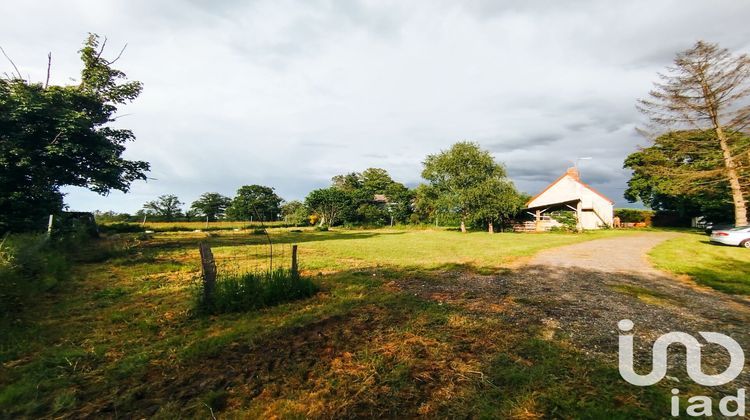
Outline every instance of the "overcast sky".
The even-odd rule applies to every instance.
[[[32,81],[45,79],[47,52],[53,53],[52,82],[73,84],[81,69],[76,52],[89,31],[108,36],[110,58],[127,42],[127,50],[116,66],[144,84],[143,95],[122,110],[118,125],[134,130],[137,140],[128,146],[126,157],[151,162],[151,181],[135,183],[128,195],[115,192],[105,197],[80,189],[68,189],[66,201],[73,210],[112,210],[133,212],[160,194],[175,193],[187,204],[208,190],[231,196],[241,184],[272,185],[284,199],[302,199],[311,189],[327,186],[334,175],[374,167],[386,168],[395,179],[412,187],[420,182],[421,163],[427,154],[438,152],[461,140],[477,141],[503,163],[519,189],[534,195],[580,157],[594,158],[580,163],[583,178],[622,206],[628,205],[622,196],[629,173],[621,168],[624,157],[648,141],[634,133],[642,118],[635,109],[635,100],[646,95],[659,70],[670,64],[675,54],[702,38],[738,52],[750,52],[750,2],[746,1],[397,1],[104,1],[25,1],[4,5],[0,44]],[[0,71],[10,71],[8,63],[2,61]]]

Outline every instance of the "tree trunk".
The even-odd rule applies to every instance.
[[[727,176],[732,194],[732,200],[734,205],[735,221],[735,225],[740,226],[748,226],[747,211],[747,203],[743,195],[741,185],[734,158],[731,153],[725,133],[720,125],[715,124],[715,129],[721,148]]]
[[[740,226],[748,226],[746,201],[743,194],[735,161],[730,148],[719,117],[719,106],[711,90],[705,81],[702,80],[701,83],[708,113],[710,117],[721,148],[726,173],[730,186],[734,208],[735,218],[735,225]]]
[[[488,231],[490,234],[494,234],[494,229],[493,224],[494,223],[490,222],[488,224]]]
[[[466,233],[466,229],[464,220],[461,220],[460,228],[462,233]]]

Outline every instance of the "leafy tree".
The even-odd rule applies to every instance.
[[[439,211],[437,190],[426,184],[419,184],[414,191],[414,214],[423,222],[431,222],[434,220],[436,224],[438,223]]]
[[[500,182],[506,181],[505,169],[494,161],[489,152],[480,149],[479,144],[468,142],[460,142],[455,144],[448,150],[435,155],[428,155],[424,163],[422,177],[430,182],[429,188],[433,190],[428,195],[435,198],[431,206],[438,211],[453,212],[460,216],[461,232],[466,232],[466,222],[483,213],[492,200],[491,192],[494,187],[498,187]]]
[[[736,225],[747,225],[747,178],[743,179],[742,172],[746,167],[750,146],[738,143],[736,134],[745,130],[750,122],[750,104],[746,101],[750,94],[750,57],[744,54],[736,56],[714,44],[698,41],[693,48],[677,54],[673,66],[667,68],[666,74],[659,74],[660,81],[650,93],[650,98],[639,101],[639,109],[651,118],[652,130],[641,130],[655,138],[669,131],[699,131],[701,136],[674,136],[670,143],[676,154],[692,154],[696,149],[719,156],[717,160],[699,159],[706,166],[698,168],[694,165],[670,165],[662,172],[658,164],[649,168],[649,173],[661,178],[674,178],[670,185],[681,194],[690,193],[689,187],[695,183],[724,182],[728,184],[734,212],[734,217]]]
[[[149,167],[147,162],[126,160],[122,156],[127,142],[135,139],[131,130],[114,128],[108,125],[116,118],[117,106],[135,100],[142,90],[141,82],[127,81],[124,73],[111,67],[114,62],[103,57],[104,44],[100,44],[98,35],[90,34],[79,53],[83,64],[80,83],[66,86],[55,86],[27,81],[19,74],[0,80],[0,231],[39,228],[38,220],[48,214],[61,212],[63,205],[63,195],[59,190],[64,186],[84,187],[103,195],[115,190],[127,192],[133,181],[145,178]]]
[[[344,222],[377,225],[383,225],[389,223],[392,217],[395,222],[404,222],[408,220],[411,213],[411,202],[414,196],[404,185],[393,180],[386,170],[379,168],[369,168],[360,173],[354,172],[343,175],[338,175],[332,178],[333,188],[343,191],[349,195],[351,203],[336,217]],[[385,201],[376,200],[375,196],[385,196]]]
[[[384,203],[376,203],[370,200],[361,203],[356,208],[355,214],[356,218],[354,221],[369,225],[373,225],[382,226],[388,224],[390,220],[390,215],[388,205]]]
[[[191,208],[188,208],[182,215],[185,221],[189,222],[199,220],[197,221],[204,220],[205,220],[197,211]]]
[[[287,223],[292,223],[296,226],[303,225],[307,224],[309,215],[307,209],[303,203],[297,200],[294,200],[289,202],[285,203],[281,206],[281,213]]]
[[[104,211],[96,210],[94,212],[94,216],[97,223],[128,222],[131,218],[130,214],[125,213],[118,213],[114,211]]]
[[[710,144],[712,134],[701,131],[694,130],[671,132],[657,137],[651,146],[633,153],[626,158],[624,167],[634,171],[628,183],[628,188],[625,192],[625,198],[632,202],[639,200],[649,207],[662,213],[673,213],[683,220],[693,216],[705,216],[712,221],[726,221],[731,219],[734,211],[729,183],[715,168],[721,165],[722,157],[721,151]],[[750,139],[735,132],[732,136],[732,142],[743,147],[750,144]],[[742,167],[739,174],[746,175],[748,171],[747,167]]]
[[[161,195],[156,200],[148,202],[143,206],[147,213],[159,217],[165,221],[172,221],[181,215],[181,207],[184,203],[181,202],[176,195],[168,195]]]
[[[385,169],[377,168],[368,168],[362,172],[360,176],[361,182],[361,188],[370,193],[375,194],[384,194],[389,187],[395,183],[395,182]]]
[[[191,205],[191,209],[195,212],[197,216],[201,216],[204,218],[208,218],[209,221],[214,221],[223,216],[224,216],[226,210],[231,203],[231,199],[218,193],[207,192],[203,194],[195,201]]]
[[[527,201],[527,197],[516,190],[512,182],[494,177],[488,179],[484,182],[469,190],[469,194],[477,195],[469,201],[477,203],[473,215],[476,221],[487,227],[489,233],[494,233],[495,223],[504,228],[512,218],[516,217]]]
[[[277,219],[280,212],[280,205],[283,200],[275,193],[273,188],[259,185],[250,185],[239,188],[227,211],[227,215],[234,220],[249,220],[274,221]]]
[[[334,186],[329,188],[314,190],[308,194],[305,200],[306,206],[313,212],[320,216],[320,226],[334,226],[341,214],[346,212],[352,206],[352,201],[350,195],[346,192]]]
[[[350,192],[358,190],[362,187],[362,178],[360,173],[352,172],[347,174],[341,175],[337,175],[332,178],[332,186],[338,189],[343,191]]]
[[[404,185],[397,182],[393,182],[385,188],[384,194],[388,200],[388,211],[395,221],[402,223],[408,222],[413,211],[413,205],[415,197],[415,193]]]
[[[651,220],[653,216],[653,210],[646,210],[626,208],[614,209],[614,215],[620,218],[621,223],[637,223],[644,222],[648,224]]]

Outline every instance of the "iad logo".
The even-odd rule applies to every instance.
[[[698,384],[706,386],[714,386],[723,385],[735,379],[742,371],[744,367],[744,352],[738,343],[733,339],[723,334],[712,332],[699,332],[700,336],[708,343],[717,344],[726,349],[730,357],[729,365],[722,373],[711,375],[706,374],[702,371],[701,360],[701,344],[694,336],[681,332],[671,332],[661,336],[654,342],[652,352],[652,368],[650,373],[643,375],[635,373],[633,365],[633,334],[619,334],[619,371],[623,379],[636,386],[649,386],[657,383],[664,378],[667,372],[668,346],[678,343],[686,348],[686,369],[690,378]],[[731,395],[720,399],[719,410],[723,416],[745,416],[745,389],[739,389],[736,397]],[[687,400],[691,405],[687,407],[686,413],[690,416],[712,416],[712,400],[705,396],[693,396]],[[672,416],[680,416],[678,389],[672,389]],[[635,327],[631,320],[625,319],[618,322],[618,328],[624,333],[630,332]],[[737,406],[735,410],[730,410],[729,403],[733,403]]]
[[[633,371],[633,334],[619,335],[619,370],[622,377],[631,384],[639,386],[647,386],[655,384],[665,377],[667,369],[667,350],[670,345],[676,343],[682,344],[686,348],[687,360],[687,372],[691,379],[700,385],[709,386],[716,386],[725,384],[735,379],[742,371],[744,367],[744,352],[738,343],[730,337],[723,334],[712,332],[698,332],[707,342],[720,345],[728,351],[730,356],[730,364],[724,372],[714,375],[707,375],[703,373],[701,365],[701,345],[696,338],[686,333],[680,332],[670,332],[659,337],[653,345],[652,357],[653,361],[652,370],[648,375],[639,375]],[[635,324],[630,320],[626,319],[619,321],[618,326],[622,332],[630,332]]]

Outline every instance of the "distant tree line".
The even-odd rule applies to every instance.
[[[424,163],[423,176],[427,182],[411,189],[393,179],[385,169],[369,168],[361,172],[354,172],[333,176],[330,186],[311,191],[303,201],[296,200],[286,201],[276,194],[274,188],[260,185],[248,185],[240,187],[233,198],[214,192],[204,193],[188,207],[174,194],[163,195],[144,204],[143,208],[133,215],[110,212],[97,212],[97,219],[102,222],[179,221],[283,221],[298,226],[313,225],[322,226],[384,226],[402,224],[425,224],[460,225],[463,232],[469,227],[486,229],[490,232],[508,225],[513,218],[517,217],[528,197],[517,192],[513,184],[507,177],[503,166],[495,162],[491,155],[474,143],[460,141],[449,149],[427,157]]]

